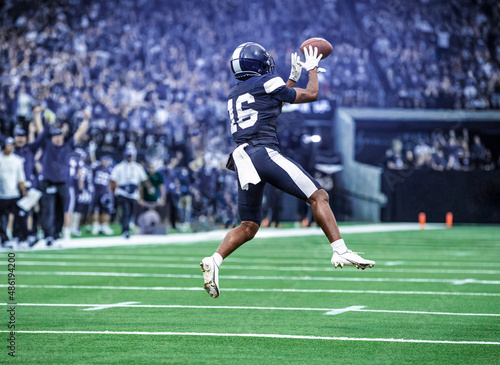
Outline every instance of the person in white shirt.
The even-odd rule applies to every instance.
[[[14,139],[11,137],[7,137],[4,142],[3,150],[0,154],[0,236],[2,248],[9,239],[6,232],[7,224],[9,215],[12,214],[21,216],[27,213],[18,207],[17,202],[21,197],[26,195],[25,178],[23,159],[13,153],[14,149]],[[27,237],[26,219],[16,219],[19,223],[19,227],[14,227],[14,237],[19,239],[19,241],[25,241]]]
[[[143,184],[147,187],[147,189],[154,192],[154,188],[149,181],[146,173],[144,167],[134,160],[134,151],[128,148],[124,154],[125,159],[113,168],[110,179],[110,186],[116,197],[116,202],[119,209],[121,209],[121,217],[120,221],[122,228],[122,235],[126,238],[130,238],[130,224],[131,220],[134,215],[139,195],[139,186]]]

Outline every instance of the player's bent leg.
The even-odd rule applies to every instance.
[[[228,232],[216,251],[218,253],[221,255],[224,260],[227,257],[239,247],[254,238],[255,235],[259,229],[259,225],[255,222],[251,221],[242,221],[240,226],[236,227]]]
[[[317,224],[320,226],[331,243],[341,238],[340,232],[334,215],[329,204],[329,196],[327,192],[323,189],[318,189],[308,198],[307,202],[310,204],[313,217]]]
[[[308,200],[311,207],[314,218],[332,244],[333,254],[331,261],[335,268],[346,266],[354,266],[361,269],[370,268],[374,266],[376,262],[365,259],[356,253],[348,249],[343,242],[339,230],[336,220],[329,204],[329,197],[326,191],[319,189],[312,194]],[[339,242],[340,240],[342,244],[335,244],[335,242]]]
[[[240,225],[228,232],[214,255],[210,257],[205,257],[200,264],[204,279],[204,288],[211,297],[218,298],[220,294],[219,283],[219,268],[222,260],[228,256],[244,243],[252,239],[258,231],[259,227],[257,223],[249,221],[243,221]]]

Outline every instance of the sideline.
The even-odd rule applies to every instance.
[[[54,247],[46,247],[44,240],[40,240],[37,244],[30,249],[20,249],[17,251],[49,250],[51,251],[61,249],[107,247],[149,245],[188,245],[205,241],[221,241],[229,230],[213,230],[215,231],[192,233],[179,233],[167,235],[132,235],[128,240],[120,236],[102,237],[82,238],[56,241]],[[421,229],[418,223],[389,223],[385,224],[369,224],[346,226],[339,226],[342,234],[385,232],[402,231],[413,231]],[[324,234],[318,226],[311,228],[295,228],[287,229],[265,228],[258,231],[256,238],[294,237],[323,235]],[[426,230],[445,229],[445,224],[426,224]]]

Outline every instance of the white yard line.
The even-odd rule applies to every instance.
[[[81,334],[104,335],[135,335],[178,336],[198,336],[221,337],[266,338],[290,339],[309,340],[349,341],[374,342],[385,342],[408,343],[452,344],[465,345],[500,345],[500,342],[486,341],[461,341],[439,340],[409,339],[379,338],[334,337],[301,335],[276,334],[234,333],[217,333],[195,332],[149,332],[127,331],[51,331],[47,330],[29,331],[20,330],[15,333],[34,334]],[[0,333],[9,333],[9,331],[1,330]]]
[[[91,308],[86,308],[82,310],[89,311],[93,311],[107,309],[117,307],[128,307],[132,305],[138,304],[141,302],[137,302],[132,301],[128,302],[124,302],[112,304],[94,305],[91,306]],[[16,306],[19,305],[25,305],[23,304],[16,304]],[[71,306],[69,305],[63,305],[66,306]]]
[[[24,266],[52,266],[75,267],[107,267],[111,266],[118,267],[127,267],[134,268],[138,267],[145,268],[168,268],[191,269],[199,267],[199,263],[193,264],[171,264],[149,263],[135,263],[113,262],[112,264],[105,262],[76,262],[54,261],[20,261],[19,263]],[[224,264],[224,269],[270,271],[293,271],[298,272],[302,271],[315,272],[335,272],[335,267],[316,267],[297,265],[299,266],[290,267],[247,265],[240,265]],[[500,274],[500,270],[476,270],[458,269],[454,270],[448,269],[404,269],[377,267],[377,272],[412,273],[428,273],[451,274],[473,274],[496,275]]]
[[[199,256],[191,256],[164,254],[160,256],[146,255],[142,255],[135,253],[114,255],[98,254],[67,254],[61,253],[53,254],[22,252],[15,254],[18,258],[41,259],[68,259],[83,260],[87,259],[103,261],[101,260],[108,260],[160,261],[191,262],[198,264],[201,259]],[[499,267],[498,262],[466,261],[394,261],[387,261],[377,261],[377,266],[416,266],[473,267]],[[292,264],[303,265],[307,264],[322,265],[330,265],[329,260],[319,258],[315,260],[311,259],[286,259],[274,258],[270,259],[260,258],[252,258],[252,262],[256,263],[285,264]],[[248,262],[248,258],[231,257],[226,262]]]
[[[327,312],[326,315],[331,315],[343,313],[351,311],[358,312],[386,313],[401,314],[445,315],[450,316],[475,316],[500,317],[500,314],[488,313],[463,313],[441,312],[412,311],[390,310],[380,310],[364,309],[366,306],[353,306],[335,309],[329,308],[286,307],[271,307],[249,306],[212,306],[190,305],[158,305],[138,304],[141,302],[124,302],[112,304],[82,304],[46,303],[17,303],[16,306],[41,307],[84,307],[86,311],[95,310],[99,310],[111,308],[151,308],[174,309],[208,309],[231,310],[261,310],[284,311],[312,311]],[[0,303],[0,306],[7,306],[12,305],[9,303]]]
[[[342,277],[322,277],[300,276],[257,276],[229,275],[222,275],[223,279],[240,280],[266,280],[301,281],[328,281],[367,282],[394,282],[417,283],[447,283],[456,285],[471,284],[500,285],[500,280],[479,280],[471,278],[463,279],[440,279],[418,278],[380,278]],[[200,275],[180,274],[137,273],[109,272],[50,272],[36,271],[32,272],[26,271],[19,271],[17,275],[41,276],[91,276],[114,277],[132,277],[157,278],[199,279]]]
[[[271,292],[294,293],[324,293],[347,294],[365,294],[388,295],[430,295],[465,296],[500,297],[500,293],[463,292],[446,292],[424,291],[398,291],[376,290],[353,290],[331,289],[306,289],[260,288],[223,288],[222,291],[227,292]],[[16,288],[41,289],[67,289],[100,290],[127,290],[150,291],[203,291],[204,289],[198,286],[194,287],[163,287],[157,286],[153,287],[133,286],[106,286],[84,285],[37,285],[17,284]],[[8,284],[0,284],[0,287],[8,287]]]
[[[42,253],[20,252],[15,256],[23,259],[54,259],[58,260],[62,259],[71,260],[113,260],[114,263],[117,260],[144,261],[164,261],[187,262],[193,262],[193,264],[199,264],[200,260],[199,256],[174,255],[167,253],[159,255],[142,255],[135,253],[114,255],[98,254],[82,254],[78,255],[59,253],[48,254]],[[376,266],[415,266],[474,267],[498,267],[498,262],[470,261],[414,261],[402,260],[392,261],[378,260]],[[262,264],[273,264],[275,265],[284,264],[306,265],[306,264],[323,265],[330,265],[328,258],[308,259],[307,258],[300,260],[274,258],[270,259],[254,257],[251,262]],[[248,262],[248,258],[232,257],[226,260],[229,263]],[[329,253],[328,248],[325,252]]]

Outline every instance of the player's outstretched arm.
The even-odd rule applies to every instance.
[[[296,97],[294,102],[295,104],[302,103],[314,102],[318,99],[319,91],[319,84],[317,74],[317,69],[315,69],[308,71],[309,80],[306,89],[298,88],[294,88],[296,91]]]
[[[301,66],[308,71],[309,80],[306,89],[298,88],[294,88],[296,91],[296,97],[294,103],[304,103],[313,102],[318,99],[319,91],[319,84],[317,74],[319,61],[320,61],[322,57],[321,53],[318,57],[318,49],[316,46],[313,51],[312,46],[309,46],[309,50],[304,48],[305,61]]]

